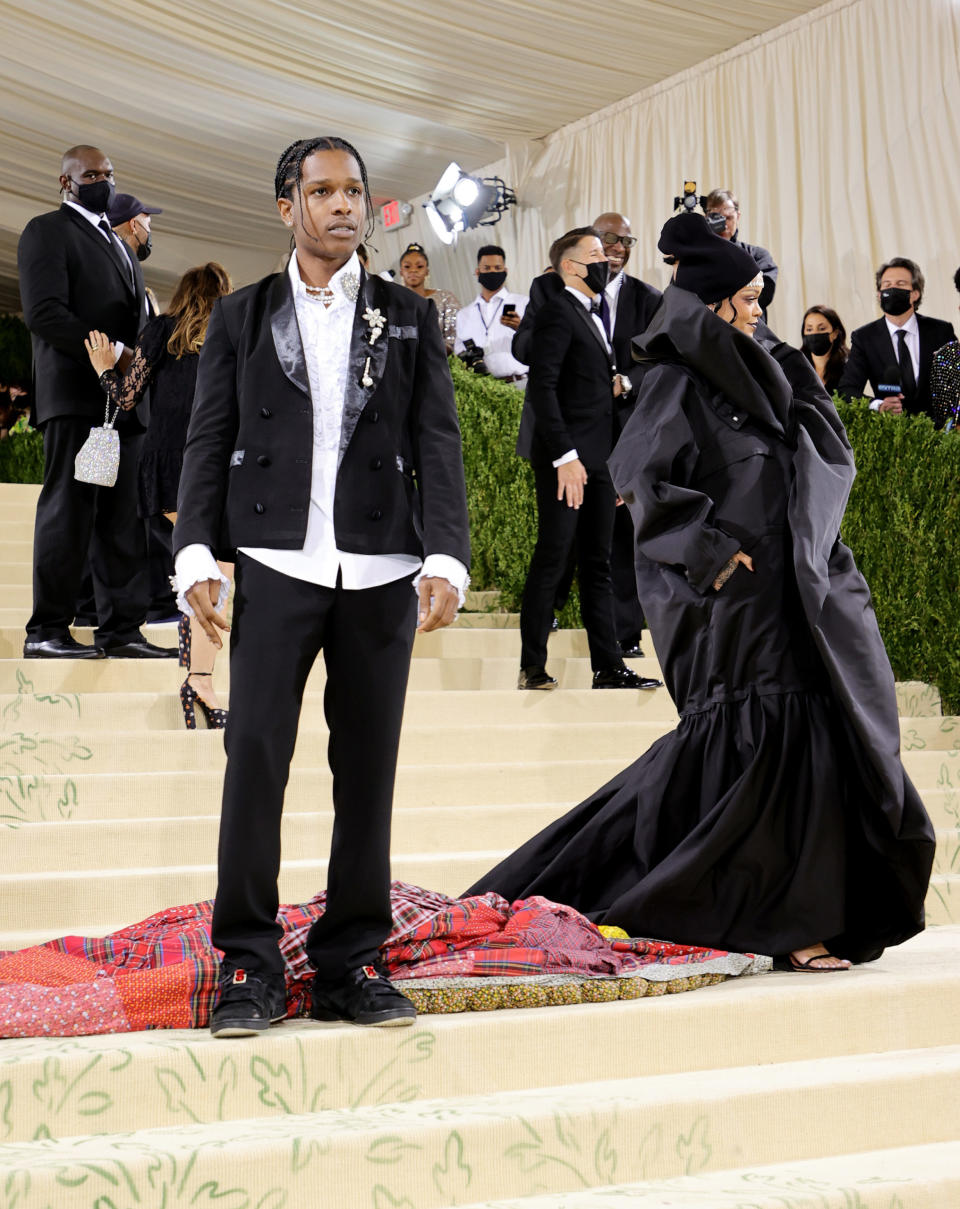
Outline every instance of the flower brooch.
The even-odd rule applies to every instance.
[[[386,322],[385,317],[378,308],[372,308],[368,306],[363,313],[363,319],[367,322],[369,329],[368,340],[371,348],[381,335]],[[361,381],[363,387],[369,387],[373,385],[373,380],[369,372],[371,357],[367,356]]]

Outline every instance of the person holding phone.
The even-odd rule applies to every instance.
[[[461,355],[468,346],[466,342],[471,339],[475,346],[483,351],[483,360],[490,375],[523,388],[527,379],[527,365],[517,360],[512,353],[513,336],[519,326],[528,302],[527,296],[509,292],[506,288],[507,267],[503,248],[495,245],[484,245],[478,251],[475,273],[480,289],[477,298],[469,305],[461,309],[457,315],[454,354]]]

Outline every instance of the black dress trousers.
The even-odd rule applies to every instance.
[[[26,627],[29,640],[43,640],[66,637],[75,614],[88,554],[99,623],[94,636],[96,646],[104,647],[141,640],[140,626],[145,620],[149,596],[149,577],[145,531],[137,512],[137,465],[142,434],[120,434],[120,457],[117,481],[113,487],[99,487],[74,479],[74,458],[91,432],[90,418],[59,415],[43,424],[44,454],[44,482],[38,499],[35,521],[33,577],[33,613]]]
[[[522,667],[542,667],[546,665],[547,647],[557,592],[573,551],[576,557],[582,618],[587,633],[592,671],[607,670],[621,666],[622,661],[616,639],[610,571],[610,552],[616,506],[616,494],[606,469],[589,469],[580,510],[570,508],[564,500],[557,500],[557,471],[550,465],[533,464],[538,515],[538,534],[523,593],[520,618]]]
[[[327,674],[323,705],[329,731],[328,760],[333,776],[334,825],[327,882],[326,913],[310,928],[305,951],[322,977],[336,979],[347,970],[373,962],[392,925],[390,897],[390,824],[402,716],[416,623],[417,601],[409,576],[378,587],[359,590],[330,589],[284,575],[241,553],[237,557],[230,657],[230,711],[225,737],[227,756],[218,856],[218,883],[211,937],[228,959],[245,968],[281,973],[284,965],[277,944],[282,930],[277,922],[281,816],[306,680],[321,649]]]

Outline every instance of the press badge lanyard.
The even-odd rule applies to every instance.
[[[476,304],[486,336],[489,336],[489,330],[497,316],[497,313],[503,304],[503,298],[498,298],[497,305],[489,322],[484,319],[483,312],[479,300],[477,300]]]

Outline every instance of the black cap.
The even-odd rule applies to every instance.
[[[133,195],[125,193],[116,193],[107,216],[111,227],[116,227],[128,221],[139,214],[158,214],[163,212],[161,208],[146,205]]]
[[[658,247],[673,262],[679,262],[675,282],[678,287],[694,293],[706,304],[716,303],[732,296],[754,279],[760,271],[754,258],[741,247],[712,232],[704,216],[693,212],[685,212],[670,218],[662,229]]]

